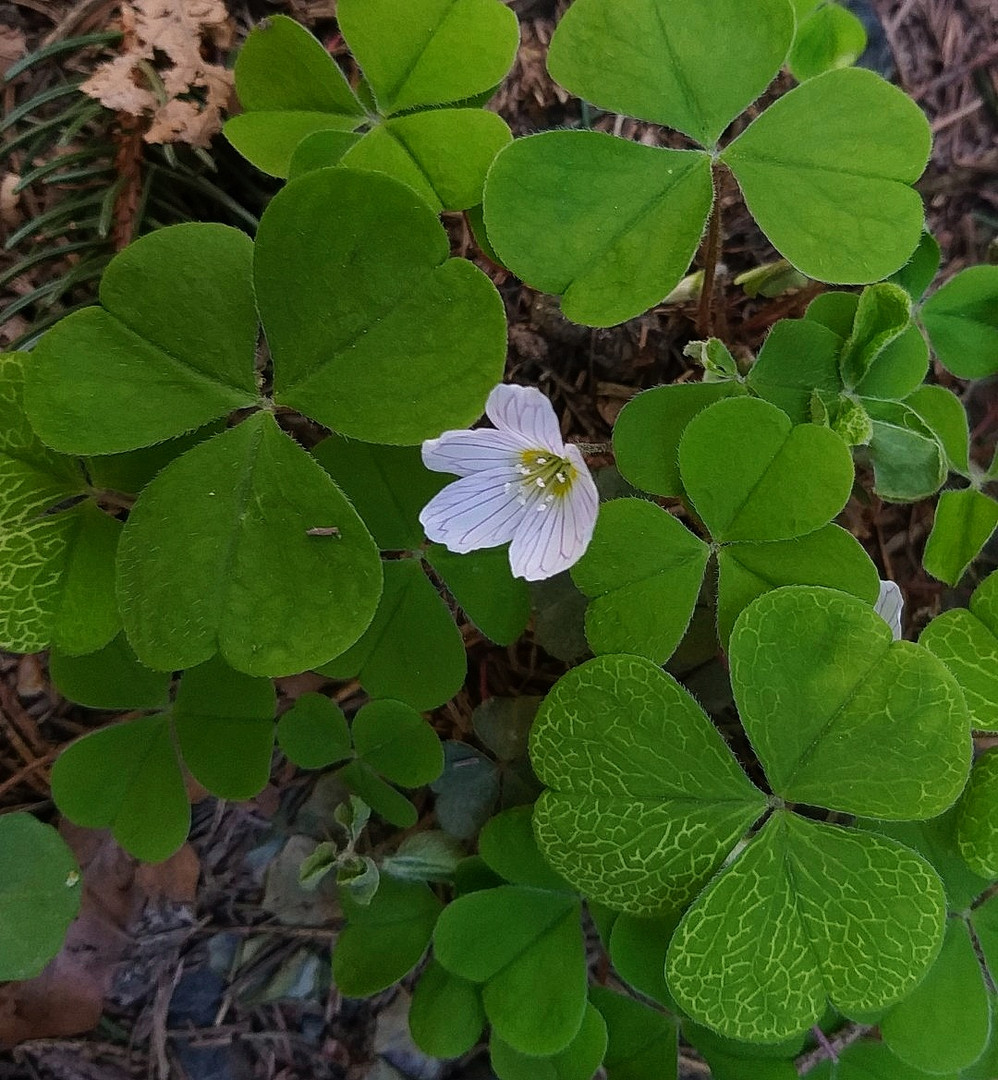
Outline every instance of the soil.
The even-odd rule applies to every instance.
[[[61,825],[85,872],[86,908],[66,951],[39,982],[0,987],[0,1080],[298,1080],[474,1080],[491,1076],[482,1048],[451,1064],[426,1059],[407,1041],[405,987],[364,1002],[346,1000],[329,984],[328,953],[341,919],[333,896],[321,890],[306,900],[274,869],[286,844],[308,843],[310,814],[332,793],[280,760],[269,787],[249,804],[225,804],[196,791],[190,843],[159,867],[140,867],[103,834]],[[929,226],[944,249],[943,278],[965,266],[998,259],[998,12],[992,0],[877,0],[853,5],[871,27],[868,62],[914,97],[931,120],[935,138],[930,166],[918,186],[925,199]],[[562,318],[555,300],[527,288],[478,252],[463,215],[446,215],[455,253],[471,256],[495,280],[509,317],[509,379],[538,386],[553,399],[569,438],[604,445],[620,408],[639,388],[697,377],[682,348],[697,334],[695,304],[664,305],[609,331],[580,327]],[[56,820],[47,782],[51,765],[63,746],[85,731],[120,718],[77,708],[59,697],[47,680],[43,656],[0,657],[0,807]],[[519,134],[581,123],[662,146],[673,137],[658,127],[610,115],[582,115],[582,106],[549,80],[544,65],[546,44],[567,0],[509,0],[521,21],[522,45],[515,67],[491,104]],[[920,555],[933,516],[931,503],[894,507],[869,496],[851,501],[845,518],[883,572],[901,585],[907,600],[905,631],[910,638],[939,610],[965,600],[976,579],[953,592],[924,575]],[[731,282],[738,273],[776,256],[731,188],[722,197],[725,243],[720,281],[724,337],[735,352],[755,350],[776,318],[800,315],[813,293],[805,289],[769,302],[752,300]],[[467,738],[472,708],[488,694],[543,694],[567,666],[544,649],[531,632],[509,650],[491,646],[468,625],[469,683],[432,720],[443,737]],[[110,0],[18,0],[0,4],[0,71],[28,50],[116,25],[117,5]],[[284,10],[308,24],[336,54],[345,49],[335,29],[335,0],[228,0],[239,38],[263,16]],[[998,397],[993,379],[969,386],[936,369],[935,378],[964,396],[981,462],[990,457],[998,432]],[[70,255],[8,282],[0,311],[0,346],[16,342],[44,312],[31,304],[7,320],[3,310],[75,263]],[[4,113],[59,79],[61,63],[84,72],[101,54],[92,49],[48,61],[4,86]],[[249,183],[217,139],[218,184],[257,214],[272,187]],[[323,688],[349,710],[364,700],[360,688],[309,675],[278,681],[282,710],[304,691]],[[0,226],[8,236],[28,218],[45,211],[50,194],[31,188],[15,203],[0,174]],[[104,118],[104,134],[115,145],[114,168],[142,174],[149,160],[125,125]],[[193,217],[222,214],[215,203],[186,202],[178,188],[179,206]],[[61,295],[54,309],[93,297],[92,281]],[[24,257],[23,243],[0,253],[0,276]],[[692,1052],[682,1058],[686,1076],[708,1076]],[[979,561],[978,578],[998,564],[998,545]]]

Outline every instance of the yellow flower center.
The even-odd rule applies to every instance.
[[[565,497],[571,489],[577,474],[576,468],[568,459],[557,456],[543,449],[531,449],[520,452],[520,462],[517,466],[517,472],[522,476],[520,502],[525,502],[529,496],[541,493],[541,498],[537,505],[538,510],[546,509],[555,499]]]

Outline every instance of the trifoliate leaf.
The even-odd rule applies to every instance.
[[[769,333],[747,378],[747,384],[761,397],[782,409],[794,422],[800,424],[811,420],[810,403],[814,389],[836,395],[842,388],[838,360],[842,342],[839,336],[816,321],[809,318],[796,320],[786,319],[776,322]]]
[[[415,825],[418,819],[417,811],[411,802],[400,792],[385,781],[373,768],[363,761],[355,760],[349,762],[338,771],[337,778],[346,787],[386,821],[400,829],[408,829]]]
[[[434,730],[416,710],[400,701],[376,700],[364,705],[354,718],[351,731],[357,757],[390,781],[404,787],[413,788],[430,783],[440,777],[444,762],[441,744]]]
[[[551,868],[538,849],[531,825],[532,807],[524,806],[503,811],[492,818],[482,830],[479,839],[479,853],[488,866],[509,883],[556,891],[572,892],[571,888],[565,880]]]
[[[118,592],[129,640],[143,664],[163,670],[193,667],[219,651],[232,667],[253,675],[291,674],[322,663],[357,640],[372,618],[380,592],[381,570],[376,548],[361,520],[327,475],[306,452],[280,431],[270,414],[261,412],[188,452],[165,468],[141,495],[132,510],[118,549]],[[310,529],[335,526],[336,535],[310,535]]]
[[[49,672],[56,689],[69,700],[91,708],[108,710],[159,709],[167,705],[172,676],[170,672],[154,671],[140,664],[122,632],[101,649],[88,655],[67,655],[53,647],[49,659]]]
[[[921,319],[928,333],[933,351],[948,370],[961,378],[976,379],[995,373],[998,367],[998,267],[985,265],[968,267],[957,274],[931,296],[922,307]]]
[[[491,640],[498,644],[508,645],[517,639],[526,627],[530,617],[530,592],[525,580],[513,577],[507,550],[503,547],[458,554],[449,551],[441,545],[431,545],[426,552],[426,560],[440,576],[447,588],[472,622]]]
[[[569,1045],[555,1055],[540,1058],[517,1051],[494,1033],[490,1042],[490,1056],[492,1068],[499,1080],[590,1080],[603,1060],[607,1045],[607,1027],[602,1015],[590,1003],[586,1009],[580,1029]]]
[[[481,1035],[485,1020],[480,991],[475,984],[452,974],[432,959],[422,973],[414,989],[409,1012],[409,1026],[414,1042],[425,1053],[437,1058],[457,1058],[473,1047]]]
[[[952,586],[956,585],[998,527],[998,501],[971,487],[959,490],[944,491],[939,496],[932,528],[923,553],[923,565],[928,574]]]
[[[307,693],[300,696],[291,708],[280,717],[277,728],[277,737],[280,748],[289,759],[301,767],[311,769],[321,768],[351,756],[352,743],[346,719],[338,704],[322,694]]]
[[[851,65],[863,54],[867,44],[867,36],[863,23],[850,11],[833,1],[822,5],[800,23],[787,63],[795,78],[802,82],[831,70]]]

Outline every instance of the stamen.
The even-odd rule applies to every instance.
[[[556,479],[560,484],[564,484],[566,482],[566,478],[563,472],[560,471],[556,473]]]
[[[537,477],[535,481],[536,485],[541,488],[545,488],[546,484],[543,478]]]
[[[547,505],[546,501],[538,504],[536,508],[538,512],[544,511],[547,509]]]
[[[541,465],[547,464],[548,460],[546,457],[540,457],[540,456],[536,458],[536,463]]]

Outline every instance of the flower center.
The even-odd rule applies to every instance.
[[[576,468],[568,459],[557,456],[543,449],[531,449],[520,452],[520,463],[515,467],[522,478],[520,482],[521,492],[519,498],[522,504],[541,494],[535,508],[539,511],[543,511],[557,498],[564,498],[571,489],[577,474]]]

